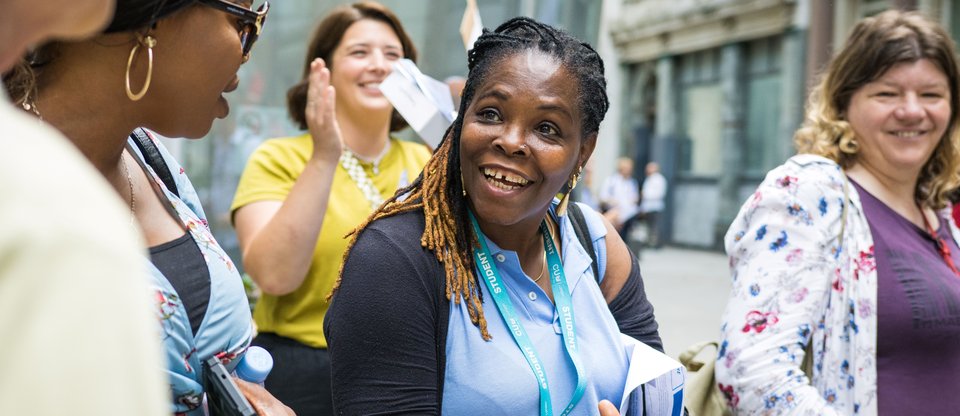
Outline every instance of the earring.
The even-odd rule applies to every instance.
[[[556,210],[557,216],[565,216],[567,209],[569,203],[570,195],[580,180],[582,172],[582,166],[580,166],[577,172],[569,181],[567,185],[567,191],[561,199]]]
[[[131,50],[127,63],[125,79],[126,94],[131,101],[138,101],[144,97],[150,86],[152,78],[153,64],[153,48],[157,45],[157,40],[148,34],[146,37],[140,39]],[[147,47],[148,66],[146,79],[142,88],[138,93],[133,93],[131,87],[130,74],[133,60],[142,45]]]
[[[462,170],[460,173],[461,184],[462,192],[462,196],[466,197],[467,195],[467,194],[464,181],[463,179]]]
[[[840,138],[838,145],[839,149],[844,153],[851,155],[855,155],[859,149],[859,144],[855,136],[852,135],[848,136],[845,135]]]
[[[42,115],[40,113],[36,105],[35,101],[31,99],[29,95],[25,96],[21,105],[24,111],[30,112],[35,116],[41,121],[43,121]]]

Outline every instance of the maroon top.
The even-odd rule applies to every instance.
[[[878,277],[878,330],[877,341],[878,409],[880,415],[938,415],[955,414],[960,407],[960,279],[946,264],[929,232],[904,218],[854,182],[860,196],[873,239]],[[960,252],[944,219],[940,218],[937,234],[947,245],[956,264],[960,265]]]

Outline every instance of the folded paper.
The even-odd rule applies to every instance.
[[[449,87],[444,83],[421,73],[415,64],[406,58],[395,62],[392,73],[380,84],[380,90],[418,135],[432,148],[436,148],[442,139],[443,135],[455,118],[455,112]]]

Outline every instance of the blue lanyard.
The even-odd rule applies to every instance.
[[[481,246],[479,250],[473,250],[478,270],[488,289],[504,321],[538,381],[540,393],[540,416],[553,416],[552,404],[546,374],[535,348],[515,312],[510,299],[503,285],[496,265],[490,261],[490,253],[484,237],[471,211],[470,218]],[[570,402],[560,415],[567,416],[580,400],[585,392],[586,382],[579,356],[579,349],[576,337],[575,322],[571,296],[566,280],[562,262],[544,221],[540,228],[543,235],[555,301],[560,320],[561,331],[567,353],[574,365],[577,375],[577,384]]]

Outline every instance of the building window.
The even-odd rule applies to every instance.
[[[715,175],[720,173],[722,168],[720,155],[722,148],[722,128],[721,111],[723,98],[720,83],[720,49],[712,49],[684,55],[678,58],[678,66],[677,71],[680,96],[681,119],[686,133],[680,144],[679,165],[680,171],[695,175]]]
[[[747,42],[746,55],[747,62],[745,66],[746,76],[745,146],[744,151],[746,171],[750,173],[762,173],[776,166],[780,161],[780,148],[785,138],[779,137],[779,127],[781,115],[781,106],[780,99],[782,88],[781,65],[782,53],[781,38],[778,36]]]

